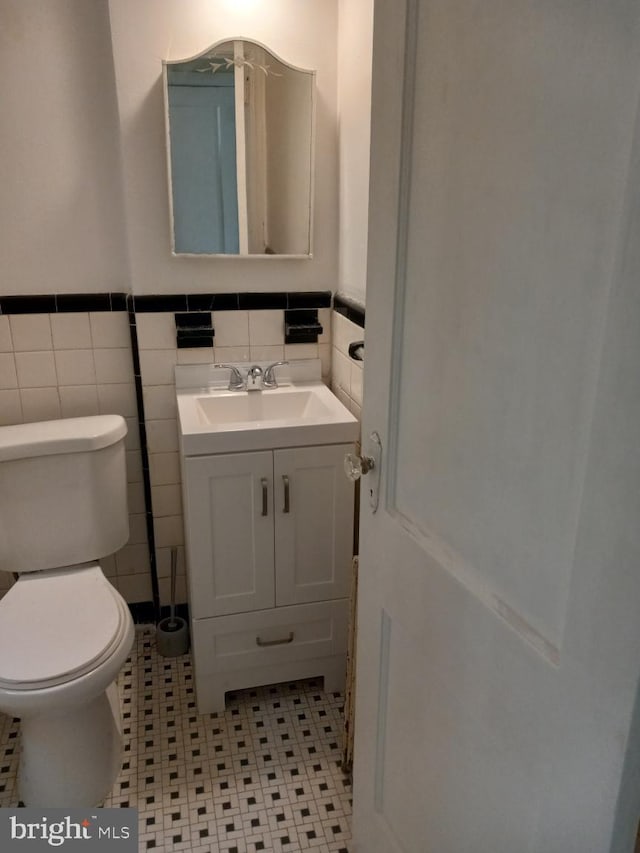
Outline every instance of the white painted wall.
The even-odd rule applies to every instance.
[[[370,128],[373,21],[373,0],[339,0],[338,76],[339,100],[340,215],[339,290],[362,304],[365,303],[369,183],[369,150]]]
[[[337,0],[305,0],[302,11],[300,0],[273,0],[263,3],[223,0],[109,0],[117,91],[121,124],[126,209],[130,248],[132,287],[135,293],[160,293],[165,292],[298,290],[335,288],[338,267],[337,80]],[[164,120],[161,80],[161,61],[192,56],[216,41],[241,36],[263,42],[291,64],[317,70],[317,95],[314,257],[309,260],[172,258],[170,254]]]
[[[0,103],[2,107],[0,174],[0,294],[121,291],[128,289],[118,142],[118,126],[107,0],[0,0]]]
[[[0,0],[0,101],[3,108],[0,218],[1,294],[128,291],[130,278],[137,293],[213,290],[291,290],[337,288],[363,303],[365,294],[372,0],[306,0],[303,12],[297,0],[272,0],[268,3],[207,0]],[[213,41],[241,34],[265,42],[291,63],[317,69],[317,95],[314,256],[310,261],[173,259],[170,255],[163,111],[160,82],[161,59],[190,55]],[[131,252],[131,275],[128,267],[127,242]]]

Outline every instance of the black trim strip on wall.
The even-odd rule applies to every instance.
[[[134,295],[123,293],[64,294],[12,296],[0,296],[0,314],[24,314],[101,311],[134,311],[140,313],[171,311],[209,311],[314,308],[332,307],[332,291],[306,291],[308,292],[222,293]]]
[[[88,294],[64,294],[12,296],[0,296],[0,315],[14,314],[60,313],[67,312],[111,311],[127,311],[127,293],[90,293]]]
[[[365,328],[365,308],[347,297],[336,294],[333,299],[333,309],[362,328]]]
[[[149,553],[152,593],[155,621],[158,622],[160,618],[160,598],[155,543],[155,535],[150,474],[149,456],[147,440],[142,381],[139,353],[136,317],[133,298],[128,297],[126,301],[128,313],[137,408],[145,506],[145,519]]]
[[[214,311],[241,310],[285,309],[296,308],[319,308],[331,306],[331,291],[310,291],[308,292],[289,292],[198,294],[144,295],[132,297],[136,313],[172,311],[176,312],[197,310]]]

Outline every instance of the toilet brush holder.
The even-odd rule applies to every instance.
[[[157,649],[160,654],[165,657],[175,657],[185,654],[189,648],[189,635],[188,626],[185,620],[180,617],[171,616],[161,620],[157,625],[156,631]]]
[[[189,632],[186,620],[175,615],[176,580],[177,564],[177,548],[171,548],[171,593],[170,616],[160,620],[156,628],[156,643],[158,652],[165,657],[175,657],[185,654],[189,648]]]

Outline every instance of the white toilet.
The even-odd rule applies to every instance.
[[[28,806],[68,808],[101,804],[120,772],[121,736],[119,701],[114,682],[131,649],[135,632],[127,603],[105,577],[97,560],[123,547],[129,537],[124,439],[127,429],[123,417],[106,415],[0,427],[0,570],[19,573],[20,577],[0,602],[0,711],[21,718],[20,799]]]

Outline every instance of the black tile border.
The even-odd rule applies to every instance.
[[[187,294],[170,294],[168,295],[150,295],[134,296],[130,297],[133,304],[133,308],[136,313],[163,312],[164,311],[179,312],[188,310],[187,299]]]
[[[56,313],[56,299],[55,295],[35,295],[33,296],[12,296],[0,297],[0,314],[19,314]]]
[[[321,308],[332,307],[332,292],[328,291],[275,292],[256,292],[136,295],[119,292],[110,293],[46,294],[0,296],[0,314],[24,314],[101,311],[134,311],[138,313],[163,312],[254,310]]]
[[[88,312],[109,311],[127,311],[128,294],[120,292],[112,293],[100,293],[56,294],[13,296],[0,296],[0,315],[23,314]]]
[[[209,311],[214,310],[218,311],[229,310],[238,310],[239,306],[239,293],[227,293],[219,294],[203,293],[201,294],[187,294],[188,311],[203,310]]]
[[[331,307],[331,291],[307,291],[303,292],[291,292],[287,294],[288,300],[287,308],[291,309],[296,308],[326,308]]]
[[[137,332],[136,314],[134,308],[134,299],[127,297],[127,305],[133,364],[134,379],[137,407],[144,496],[145,504],[145,519],[147,535],[150,566],[151,583],[155,621],[159,621],[160,615],[160,600],[155,543],[155,535],[150,474],[149,456],[147,440],[142,381]]]
[[[288,307],[288,294],[284,292],[254,293],[238,293],[239,304],[239,308],[243,310],[285,309]]]
[[[150,312],[207,310],[216,311],[243,310],[270,310],[298,308],[316,308],[331,307],[332,297],[331,291],[309,291],[305,292],[245,292],[216,294],[154,295],[137,296],[133,297],[136,313]]]
[[[365,308],[347,297],[337,294],[333,297],[333,309],[362,328],[365,328]]]
[[[56,312],[62,312],[112,311],[111,293],[101,293],[99,294],[64,294],[56,295]]]

